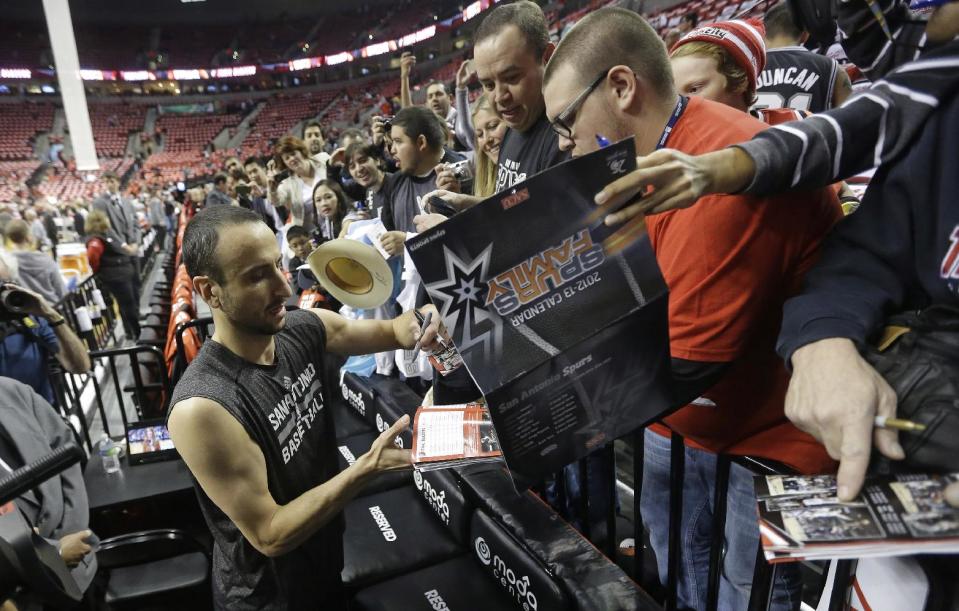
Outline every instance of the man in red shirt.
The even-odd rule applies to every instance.
[[[814,262],[821,240],[841,214],[833,193],[826,189],[767,198],[731,195],[709,196],[693,208],[628,221],[647,224],[648,235],[670,291],[669,318],[673,373],[678,397],[685,406],[646,433],[641,510],[657,557],[661,579],[665,582],[670,472],[668,427],[687,438],[678,606],[702,609],[705,602],[716,453],[757,456],[778,461],[804,473],[831,472],[835,465],[819,442],[791,425],[782,411],[788,375],[774,348],[785,299],[799,290],[802,276]],[[664,146],[692,154],[715,150],[748,139],[766,126],[734,108],[699,98],[678,96],[665,50],[652,28],[634,12],[610,8],[593,12],[567,34],[547,66],[544,82],[547,116],[560,137],[560,147],[577,155],[595,151],[599,135],[610,141],[633,137],[640,156]],[[751,473],[733,464],[727,501],[726,550],[720,590],[719,609],[744,609],[747,605],[759,534]],[[781,571],[774,592],[774,609],[799,608],[799,571]]]

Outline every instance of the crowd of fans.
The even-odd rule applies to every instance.
[[[9,280],[16,279],[51,303],[66,291],[50,257],[65,229],[82,237],[97,275],[117,300],[128,337],[136,338],[139,286],[135,260],[142,222],[170,230],[175,204],[204,211],[184,244],[188,270],[221,324],[231,328],[244,314],[231,280],[234,268],[198,246],[204,240],[224,240],[230,226],[262,220],[236,251],[260,257],[272,242],[257,243],[267,229],[282,257],[284,293],[318,293],[328,310],[340,307],[303,264],[316,246],[349,234],[356,221],[379,219],[383,228],[376,238],[387,257],[403,259],[406,239],[547,168],[626,137],[635,139],[639,168],[596,194],[607,224],[644,223],[667,285],[673,375],[680,409],[646,431],[641,512],[665,583],[669,524],[670,430],[686,438],[679,606],[704,609],[717,453],[757,456],[806,474],[837,472],[841,499],[858,494],[873,450],[893,460],[905,456],[893,430],[874,429],[875,416],[896,416],[896,393],[860,355],[891,313],[956,303],[956,142],[943,134],[957,134],[959,4],[944,2],[925,20],[917,20],[900,0],[880,1],[883,18],[876,20],[865,2],[840,2],[841,51],[814,40],[782,3],[750,18],[701,24],[693,12],[659,33],[634,11],[608,7],[590,12],[555,41],[540,7],[523,0],[491,9],[475,32],[471,58],[460,64],[452,82],[425,82],[425,105],[413,104],[409,77],[416,58],[402,56],[398,101],[370,100],[370,119],[331,136],[317,120],[275,140],[270,156],[226,157],[211,182],[178,192],[173,184],[145,188],[135,200],[123,195],[116,175],[104,174],[100,196],[60,208],[23,203],[8,206],[3,223]],[[244,500],[226,495],[236,471],[214,468],[205,456],[218,437],[205,428],[202,440],[183,431],[190,418],[220,426],[185,390],[177,389],[184,408],[170,423],[178,446],[214,505],[226,512],[215,526],[270,558],[271,570],[246,559],[253,551],[238,543],[223,551],[232,566],[217,584],[242,588],[244,568],[263,572],[256,578],[286,580],[272,553],[313,540],[354,490],[347,485],[289,518],[292,531],[268,546],[256,521],[270,513],[244,509]],[[759,538],[750,471],[733,464],[730,479],[720,609],[746,609]],[[432,379],[428,371],[402,371],[415,390],[430,388],[436,404],[469,402],[481,394],[466,373]],[[426,304],[409,259],[400,264],[406,294],[373,313],[343,312],[387,321]],[[798,609],[800,576],[795,566],[785,566],[773,588],[774,609]],[[875,167],[877,171],[862,201],[843,181]],[[547,481],[541,490],[548,501],[567,514],[572,502]],[[362,346],[383,348],[410,343],[406,330],[387,341],[362,337]],[[377,371],[396,376],[398,362],[377,357]],[[403,459],[393,455],[373,470],[395,468]],[[864,77],[873,82],[863,93],[852,90]],[[297,317],[294,326],[309,331],[312,324]]]

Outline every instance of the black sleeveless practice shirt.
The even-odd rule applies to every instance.
[[[319,318],[311,312],[300,310],[287,312],[285,327],[275,337],[275,365],[263,366],[247,362],[214,340],[207,340],[174,389],[171,406],[194,396],[214,400],[238,420],[262,451],[266,465],[269,490],[276,502],[283,505],[333,477],[338,471],[328,380],[324,379],[325,328]],[[213,565],[213,598],[218,609],[321,609],[324,605],[324,594],[339,588],[343,557],[342,545],[343,517],[339,516],[296,549],[280,557],[270,558],[258,552],[243,536],[236,525],[215,505],[196,483],[200,506],[214,538]]]

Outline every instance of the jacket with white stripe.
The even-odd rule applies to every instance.
[[[805,120],[778,125],[757,135],[750,141],[737,145],[753,158],[756,168],[755,179],[744,191],[751,194],[764,195],[796,188],[809,189],[822,187],[901,157],[920,133],[929,118],[941,104],[959,93],[959,39],[922,54],[921,60],[909,62],[888,73],[870,88],[852,96],[841,107],[814,115]]]
[[[941,97],[939,104],[929,112],[924,128],[911,139],[901,154],[889,159],[880,167],[867,190],[861,208],[837,225],[825,241],[817,264],[806,276],[802,293],[786,302],[777,350],[787,362],[796,349],[824,338],[847,338],[860,345],[874,338],[890,314],[942,304],[959,306],[959,177],[959,96]],[[953,80],[959,82],[959,70],[952,68]]]

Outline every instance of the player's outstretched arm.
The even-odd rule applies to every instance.
[[[243,426],[218,403],[204,398],[192,398],[176,404],[172,409],[169,420],[170,432],[177,449],[205,493],[238,527],[245,538],[259,551],[269,557],[280,556],[296,548],[334,518],[358,493],[369,479],[379,472],[407,467],[412,463],[409,451],[395,448],[392,441],[409,423],[409,417],[405,416],[377,438],[370,451],[359,457],[355,463],[328,481],[308,491],[285,505],[278,504],[269,492],[265,459],[259,447],[249,436]]]

